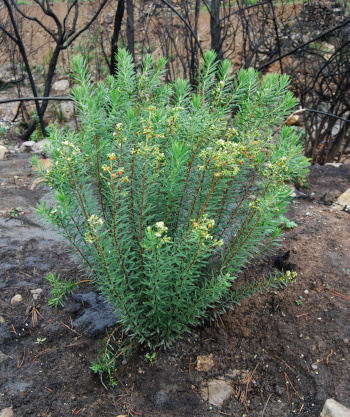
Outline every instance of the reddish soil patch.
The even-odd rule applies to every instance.
[[[350,187],[350,164],[344,164],[341,168],[313,166],[309,175],[310,189],[303,191],[311,197],[294,199],[288,216],[298,224],[297,228],[287,231],[279,255],[291,250],[288,262],[296,265],[297,279],[284,290],[278,289],[245,301],[215,322],[207,322],[179,340],[169,349],[158,353],[152,365],[146,357],[147,349],[140,349],[118,364],[116,375],[120,382],[115,388],[106,390],[100,378],[88,368],[100,348],[98,341],[103,333],[97,328],[79,328],[78,321],[91,307],[87,297],[95,297],[88,285],[79,288],[78,293],[86,295],[69,297],[66,307],[55,310],[47,305],[50,289],[44,278],[50,271],[75,279],[81,279],[81,274],[56,237],[43,229],[33,215],[33,207],[40,198],[48,198],[48,189],[40,183],[33,191],[28,188],[34,182],[28,163],[29,157],[14,154],[0,164],[0,210],[18,207],[18,216],[8,220],[5,212],[0,219],[1,232],[0,255],[0,314],[5,320],[0,326],[0,351],[7,356],[0,365],[0,408],[13,407],[16,416],[113,416],[124,415],[150,417],[197,417],[242,416],[261,417],[318,416],[326,399],[332,397],[350,408],[348,380],[350,372],[349,336],[350,279],[350,215],[318,202],[333,200]],[[220,377],[232,386],[235,393],[220,408],[203,401],[199,393],[209,380]],[[278,263],[275,256],[263,259],[242,273],[241,280],[275,271]],[[195,370],[197,356],[213,354],[214,365],[207,373]],[[23,302],[11,305],[14,294],[22,294]],[[31,290],[40,288],[44,290],[35,302]]]

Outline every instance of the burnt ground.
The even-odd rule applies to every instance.
[[[199,417],[240,416],[263,417],[318,416],[326,399],[331,397],[350,408],[349,382],[350,368],[349,342],[350,276],[350,214],[321,203],[333,201],[350,186],[350,163],[337,168],[312,166],[309,177],[310,188],[304,191],[310,197],[294,199],[288,214],[299,226],[287,231],[278,255],[291,251],[288,263],[294,264],[299,277],[284,290],[277,289],[243,302],[216,321],[205,323],[180,339],[169,349],[158,353],[152,364],[146,357],[147,349],[139,349],[124,360],[120,358],[116,372],[119,383],[115,388],[106,390],[106,382],[88,368],[99,350],[104,327],[113,324],[113,314],[88,284],[81,285],[75,295],[68,298],[66,308],[53,309],[47,305],[51,290],[45,278],[49,271],[77,280],[84,279],[57,236],[41,227],[32,207],[42,198],[49,199],[48,190],[42,183],[30,190],[34,180],[27,155],[13,154],[0,163],[0,314],[0,409],[12,407],[17,417],[34,416],[56,417],[73,415],[86,416]],[[233,388],[232,396],[219,407],[204,401],[200,395],[201,390],[205,391],[209,381],[220,378]],[[276,257],[267,257],[242,273],[241,280],[276,270]],[[196,356],[213,354],[214,366],[208,371],[196,371]],[[19,293],[23,299],[19,304],[11,304],[11,298]],[[31,290],[43,289],[35,301]]]

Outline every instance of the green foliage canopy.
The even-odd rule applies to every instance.
[[[291,127],[281,126],[296,102],[291,93],[287,91],[288,76],[269,74],[262,78],[252,69],[241,71],[233,78],[230,62],[226,60],[218,65],[214,51],[207,52],[199,72],[197,88],[193,91],[186,80],[180,79],[173,84],[163,84],[165,59],[154,62],[151,56],[147,56],[140,71],[136,71],[130,55],[124,50],[119,50],[117,75],[95,85],[91,82],[86,63],[80,58],[75,59],[76,86],[73,91],[80,119],[80,132],[61,133],[57,129],[50,137],[53,168],[43,174],[54,193],[56,207],[48,207],[43,202],[38,208],[39,213],[66,238],[101,292],[105,294],[119,313],[125,330],[140,343],[146,343],[153,348],[170,342],[206,316],[210,307],[221,311],[258,291],[266,290],[272,285],[283,284],[291,275],[262,278],[243,287],[235,287],[234,281],[244,265],[278,242],[280,218],[289,203],[290,189],[285,185],[285,181],[304,178],[308,161],[302,156],[297,134]]]

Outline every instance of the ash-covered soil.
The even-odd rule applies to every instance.
[[[349,342],[350,276],[350,214],[328,205],[350,186],[350,164],[343,164],[340,168],[313,166],[309,175],[310,189],[304,190],[304,195],[293,199],[288,216],[299,226],[287,231],[277,255],[283,256],[289,251],[289,259],[268,257],[241,274],[241,280],[272,272],[285,263],[293,265],[298,276],[296,281],[283,290],[278,289],[245,301],[214,322],[207,322],[176,342],[171,349],[157,353],[152,364],[146,357],[147,349],[140,349],[118,363],[116,374],[119,383],[113,390],[103,385],[108,383],[89,369],[100,348],[99,341],[106,327],[113,328],[114,314],[89,284],[83,284],[68,300],[65,308],[49,308],[50,289],[45,277],[50,271],[79,281],[84,278],[58,237],[41,226],[32,209],[41,198],[49,200],[49,189],[41,183],[31,188],[35,179],[30,168],[28,155],[13,154],[0,163],[0,300],[0,409],[12,407],[17,417],[48,416],[54,417],[75,415],[84,416],[202,417],[237,416],[265,417],[318,416],[327,398],[333,398],[350,408],[349,382],[350,368]],[[232,394],[219,407],[204,400],[212,380],[225,382]],[[214,365],[207,371],[197,370],[197,355],[211,355]],[[22,297],[22,302],[10,304],[15,294]]]

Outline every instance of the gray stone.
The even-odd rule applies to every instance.
[[[0,324],[3,324],[5,322],[5,318],[2,316],[0,316]]]
[[[344,406],[338,402],[333,399],[327,399],[320,415],[320,417],[350,417],[350,409]]]
[[[22,143],[19,149],[19,152],[22,153],[32,152],[36,143],[33,141],[27,141]]]
[[[66,91],[70,89],[69,81],[65,79],[61,79],[63,80],[56,81],[52,86],[53,90],[58,91]]]
[[[66,119],[71,119],[74,115],[74,106],[72,102],[64,102],[62,103],[61,104],[61,109],[63,114]]]
[[[45,149],[45,148],[49,146],[50,143],[48,139],[46,138],[45,138],[40,141],[34,144],[33,151],[36,153],[42,153]]]
[[[14,417],[14,413],[12,409],[10,408],[5,408],[0,411],[0,417]]]
[[[6,146],[0,145],[0,160],[3,160],[4,159],[6,154],[8,151],[7,147]]]
[[[19,65],[7,64],[0,66],[0,82],[5,83],[13,83],[18,82],[22,80],[24,74]]]
[[[221,407],[224,401],[228,399],[233,393],[233,388],[224,381],[219,379],[218,379],[216,380],[212,380],[208,382],[207,387],[201,387],[201,395],[203,400],[207,401],[211,404],[215,406]]]

